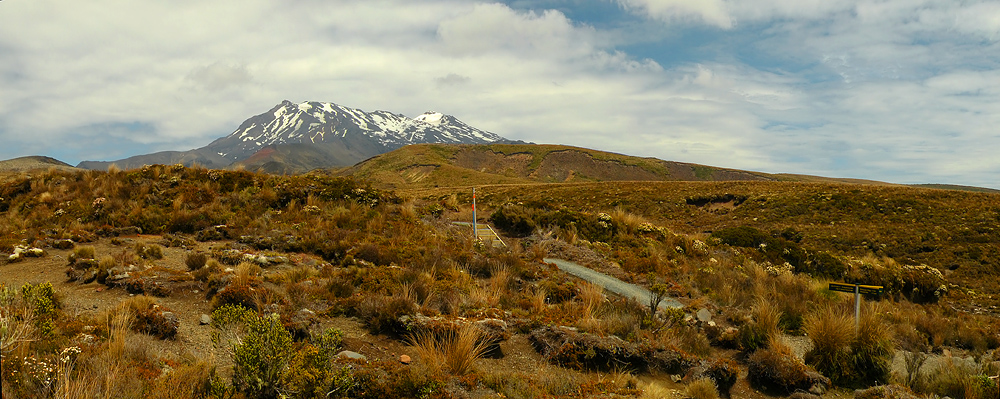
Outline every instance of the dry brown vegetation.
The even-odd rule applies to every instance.
[[[12,253],[20,246],[45,249],[42,258],[22,258],[0,265],[3,397],[157,397],[170,388],[170,397],[586,397],[599,393],[615,398],[644,395],[634,375],[684,376],[688,397],[760,396],[810,389],[828,377],[836,387],[862,387],[894,381],[922,393],[979,397],[993,393],[982,379],[995,371],[1000,327],[993,305],[1000,243],[998,195],[882,186],[785,183],[619,183],[480,187],[480,216],[502,231],[510,247],[496,248],[473,242],[467,228],[449,222],[470,216],[468,190],[382,192],[350,179],[316,175],[287,177],[173,166],[151,166],[131,171],[42,173],[0,184],[0,252]],[[680,299],[684,308],[650,313],[649,305],[618,297],[539,261],[548,256],[564,257]],[[975,364],[957,363],[931,381],[893,377],[885,364],[895,350],[975,356]],[[861,328],[853,333],[852,297],[827,290],[830,279],[885,284],[887,295],[868,299]],[[95,313],[64,310],[58,291],[84,286],[88,295],[123,298]],[[198,333],[214,336],[219,358],[186,356],[163,348],[191,346]],[[68,277],[46,287],[20,271],[57,261]],[[779,339],[807,332],[813,350],[801,360]],[[178,320],[198,320],[191,309],[212,314],[212,323],[199,330]],[[365,352],[367,361],[335,356],[342,349]],[[741,369],[750,371],[752,385],[736,383]],[[405,365],[398,358],[405,352],[414,358]]]

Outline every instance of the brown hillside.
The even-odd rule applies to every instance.
[[[6,160],[0,161],[0,175],[5,174],[15,174],[23,172],[54,169],[55,170],[73,171],[78,169],[67,164],[50,157],[40,156],[27,156]]]
[[[418,188],[490,184],[541,183],[563,183],[613,181],[720,181],[739,180],[768,181],[777,179],[766,174],[623,155],[569,146],[521,144],[463,145],[422,144],[413,145],[369,159],[343,172],[388,188]]]
[[[926,397],[996,397],[997,391],[982,383],[1000,370],[1000,301],[996,276],[1000,270],[1000,194],[877,185],[751,181],[582,181],[611,169],[670,176],[667,162],[553,146],[497,146],[486,149],[415,145],[402,156],[373,158],[354,169],[409,189],[391,193],[345,178],[314,174],[295,176],[157,165],[127,171],[41,172],[0,183],[0,313],[3,397],[225,398],[565,397],[586,398],[706,397],[775,398],[806,389],[837,398],[910,375],[907,387]],[[564,259],[677,301],[683,306],[669,309],[615,295],[605,283],[577,278],[544,259]],[[506,247],[474,241],[469,226],[453,223],[472,219],[471,189],[441,186],[488,181],[504,183],[478,186],[478,218],[499,232]],[[831,280],[884,286],[884,292],[864,297],[860,327],[853,330],[854,296],[828,290]],[[931,354],[925,367],[911,373],[905,352]],[[560,158],[575,162],[573,175],[557,173]],[[709,178],[725,171],[690,168],[696,177]]]

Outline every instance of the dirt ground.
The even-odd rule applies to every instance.
[[[0,264],[0,284],[10,287],[20,287],[27,283],[37,283],[50,282],[61,297],[63,314],[84,320],[95,319],[131,296],[122,288],[111,288],[96,282],[89,283],[67,282],[68,257],[74,251],[46,248],[46,256],[39,258],[28,258],[16,263]],[[214,363],[224,365],[228,362],[223,350],[215,346],[211,340],[212,326],[200,324],[201,316],[212,312],[210,301],[206,299],[202,282],[173,289],[169,297],[156,298],[157,303],[175,313],[180,321],[179,330],[175,338],[166,340],[148,339],[149,343],[159,357],[175,359],[214,359]],[[405,345],[387,337],[369,334],[362,324],[353,318],[323,318],[320,328],[337,328],[343,331],[345,336],[345,349],[360,353],[375,361],[396,358],[407,351]],[[209,252],[212,247],[225,244],[221,242],[203,242],[193,248],[163,247],[163,259],[151,261],[151,265],[182,271],[188,270],[184,262],[188,253],[196,251]],[[159,244],[163,237],[140,235],[120,239],[121,245],[113,245],[109,239],[103,239],[97,242],[82,244],[95,247],[95,258],[120,253],[124,249],[132,249],[137,244]]]

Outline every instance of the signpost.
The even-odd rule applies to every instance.
[[[829,290],[834,291],[850,293],[855,293],[855,326],[857,331],[859,327],[860,313],[860,294],[873,295],[879,295],[883,293],[885,289],[881,286],[863,285],[858,284],[836,283],[831,282],[829,285]]]

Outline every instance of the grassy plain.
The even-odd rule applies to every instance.
[[[130,171],[88,172],[51,171],[12,177],[0,185],[0,252],[7,254],[0,265],[3,397],[311,397],[671,397],[676,395],[754,397],[782,397],[800,389],[844,390],[894,382],[901,392],[975,398],[997,394],[986,378],[997,373],[1000,324],[996,277],[1000,270],[1000,194],[883,185],[765,181],[596,181],[540,184],[533,151],[499,182],[503,169],[479,171],[456,165],[456,153],[431,146],[413,149],[439,161],[416,182],[405,164],[382,165],[355,179],[317,174],[290,177],[176,166],[151,166]],[[548,256],[566,258],[682,300],[685,308],[670,312],[616,297],[539,261]],[[885,285],[888,293],[865,301],[865,329],[842,336],[843,319],[853,314],[852,297],[825,289],[833,279]],[[477,183],[480,222],[492,222],[510,246],[496,249],[472,242],[468,229],[450,223],[471,218],[470,183]],[[947,358],[937,373],[927,375],[889,366],[906,352]],[[499,146],[491,154],[515,155],[526,150]],[[397,178],[395,192],[372,187]],[[786,346],[798,337],[812,348]],[[342,350],[366,356],[360,361]]]

